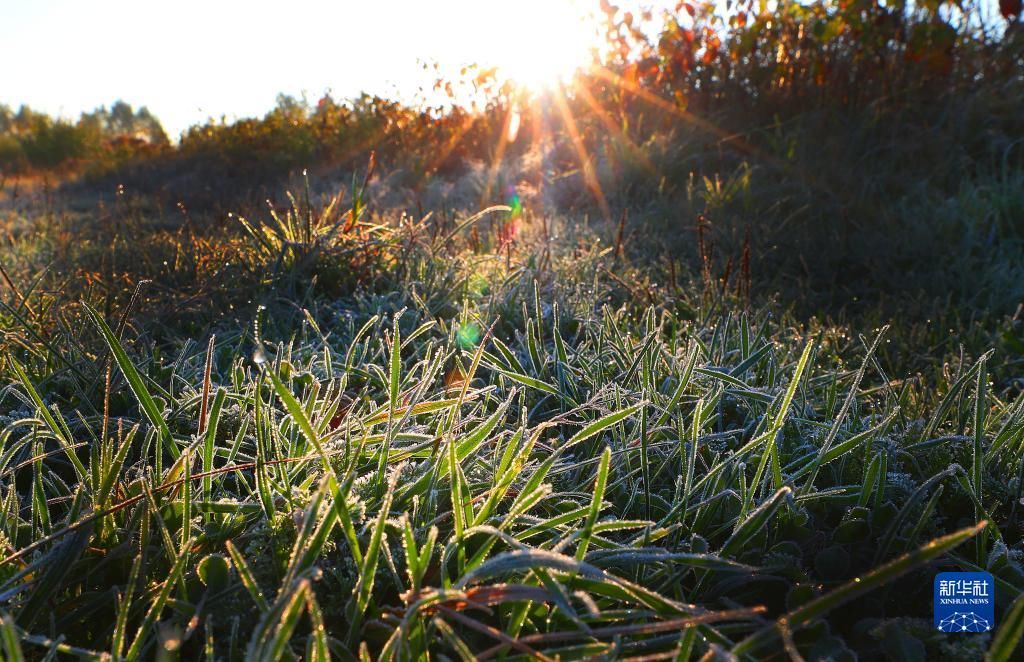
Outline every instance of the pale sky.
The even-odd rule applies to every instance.
[[[438,62],[450,72],[470,63],[500,67],[512,77],[532,86],[566,77],[587,60],[594,43],[598,0],[191,0],[0,0],[0,103],[16,107],[21,104],[74,120],[82,112],[122,99],[136,107],[145,105],[160,119],[172,140],[184,129],[209,118],[261,116],[272,108],[279,92],[306,97],[313,103],[327,90],[338,100],[366,91],[412,102],[420,86],[430,87],[434,79],[420,67],[423,61]],[[613,3],[635,11],[643,6],[673,7],[674,0],[618,0]],[[1001,28],[994,0],[981,0],[990,26]]]
[[[0,102],[16,107],[21,104],[75,120],[80,112],[122,99],[137,107],[145,104],[160,119],[173,140],[185,128],[208,118],[260,116],[272,108],[279,91],[315,101],[327,89],[338,99],[364,92],[393,94],[410,101],[419,86],[433,82],[418,62],[435,61],[454,69],[469,63],[502,67],[512,75],[532,82],[568,74],[587,59],[595,41],[593,15],[598,0],[297,0],[270,2],[263,0],[0,0]]]

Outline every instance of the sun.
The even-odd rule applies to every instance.
[[[488,22],[497,28],[496,34],[484,43],[480,57],[481,62],[497,68],[501,75],[528,89],[539,90],[567,81],[580,68],[591,63],[593,50],[599,43],[592,7],[595,3],[584,3],[577,0],[521,0],[510,3],[487,3],[493,15]]]

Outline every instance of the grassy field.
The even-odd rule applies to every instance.
[[[667,103],[676,82],[620,85],[547,102],[573,112],[552,134],[525,144],[509,137],[510,109],[524,102],[503,96],[479,116],[419,114],[366,96],[346,107],[281,105],[261,120],[194,128],[179,146],[147,145],[141,154],[98,147],[96,133],[74,145],[87,161],[67,161],[44,138],[74,131],[35,117],[38,133],[16,133],[0,147],[65,165],[55,170],[33,167],[0,182],[0,650],[4,659],[1019,659],[1024,630],[1024,83],[1019,19],[1007,37],[958,42],[956,73],[934,92],[935,73],[899,64],[903,89],[874,89],[880,71],[860,57],[807,56],[807,43],[791,40],[803,19],[732,64],[705,59],[695,70],[691,105]],[[939,570],[988,570],[996,579],[997,628],[992,633],[951,636],[931,625],[932,579]],[[523,110],[523,135],[541,135],[551,109]],[[760,47],[775,78],[750,93]],[[820,57],[840,82],[824,82],[811,64]]]
[[[1019,322],[1006,318],[991,334],[964,324],[953,332],[926,321],[868,329],[869,314],[845,324],[800,317],[780,304],[757,304],[696,274],[660,282],[658,265],[630,258],[616,228],[589,227],[571,219],[520,218],[515,250],[499,246],[511,213],[507,207],[422,220],[370,213],[358,188],[320,206],[303,196],[268,226],[251,222],[215,242],[152,223],[145,246],[115,243],[142,230],[144,214],[129,201],[103,221],[115,236],[74,247],[80,266],[94,253],[124,260],[125,278],[151,273],[119,315],[110,315],[117,292],[21,287],[4,305],[8,321],[2,447],[6,653],[56,651],[85,657],[174,655],[256,659],[418,655],[578,657],[800,655],[810,659],[978,657],[999,639],[943,635],[928,625],[932,573],[941,568],[986,568],[999,578],[999,598],[1007,607],[1024,585],[1018,552],[1024,417],[1020,397]],[[47,238],[55,243],[68,220],[55,213]],[[1012,648],[1017,609],[998,636]],[[207,241],[219,262],[208,265],[197,248]],[[35,326],[49,313],[62,321],[43,333]],[[53,244],[34,251],[53,260]]]

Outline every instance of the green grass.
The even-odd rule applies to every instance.
[[[952,657],[1011,656],[1020,630],[1021,570],[1017,513],[1024,460],[1024,408],[1015,381],[1012,320],[950,337],[923,322],[870,330],[870,315],[843,324],[798,317],[777,304],[749,302],[697,277],[657,287],[658,267],[601,245],[602,226],[524,223],[514,251],[494,251],[507,210],[399,223],[385,211],[363,216],[365,186],[351,190],[352,209],[315,206],[308,192],[273,223],[232,226],[221,238],[170,236],[168,246],[197,248],[182,261],[235,257],[231,273],[196,270],[179,291],[207,292],[210,307],[239,306],[234,316],[206,312],[172,327],[138,292],[135,303],[77,288],[73,293],[23,287],[3,308],[9,325],[0,413],[1,640],[7,659],[58,653],[85,658],[321,659],[445,657],[673,657],[801,655],[806,658]],[[956,638],[931,630],[929,605],[934,571],[984,568],[995,574],[1007,625],[992,637]],[[136,244],[135,274],[163,249],[154,241]]]

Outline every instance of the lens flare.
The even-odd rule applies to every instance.
[[[509,116],[508,127],[506,133],[506,139],[509,143],[513,143],[516,141],[521,123],[521,114],[517,111],[513,110]]]
[[[509,187],[507,191],[506,204],[510,208],[509,217],[510,220],[518,219],[523,214],[523,207],[521,199],[513,187]]]
[[[456,339],[460,347],[465,350],[469,350],[475,348],[479,342],[481,335],[480,329],[475,323],[466,323],[460,325],[456,332]]]

